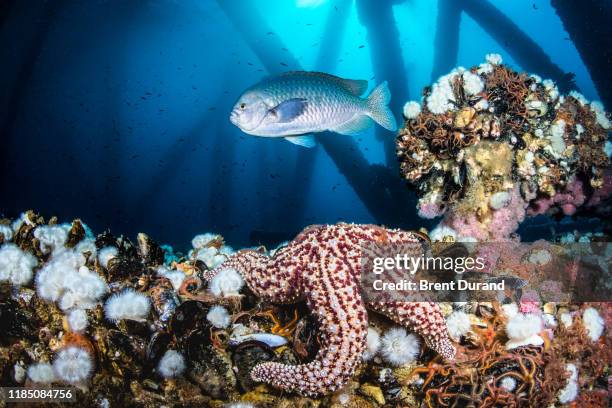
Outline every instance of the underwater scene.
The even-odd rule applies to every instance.
[[[1,0],[0,13],[0,406],[174,407],[609,407],[612,394],[612,245],[612,139],[612,1],[601,0]]]

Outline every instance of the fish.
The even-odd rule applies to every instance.
[[[314,134],[329,131],[345,135],[356,135],[367,129],[375,122],[384,128],[393,132],[397,130],[396,120],[388,106],[391,96],[386,80],[378,85],[366,98],[362,98],[368,87],[368,81],[345,79],[322,72],[292,71],[265,79],[244,91],[233,107],[229,120],[246,134],[264,137],[281,137],[294,144],[310,148],[315,147]]]

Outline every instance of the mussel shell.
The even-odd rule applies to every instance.
[[[143,263],[148,266],[153,266],[162,265],[164,261],[164,252],[158,244],[154,241],[147,235],[143,233],[139,233],[137,238],[138,246],[138,252],[140,256]]]
[[[209,269],[205,263],[201,260],[200,259],[196,259],[194,263],[194,267],[200,272],[204,272],[209,270]]]
[[[129,278],[137,279],[142,274],[146,272],[146,270],[139,260],[135,259],[120,256],[112,258],[108,263],[107,276],[109,281],[120,281]]]
[[[14,300],[9,298],[0,300],[0,344],[4,344],[6,340],[10,343],[10,338],[17,338],[30,339],[34,341],[38,340],[38,333],[39,321],[29,310],[22,307]]]
[[[186,354],[190,365],[188,375],[193,381],[197,383],[204,393],[218,399],[226,399],[236,383],[236,379],[233,371],[231,362],[226,354],[222,351],[217,349],[209,344],[205,344],[204,333],[198,333],[191,336],[188,342]]]
[[[120,331],[111,329],[106,332],[102,340],[105,344],[106,352],[102,354],[101,359],[107,360],[103,365],[111,370],[114,366],[121,371],[114,373],[122,376],[139,377],[141,376],[146,355],[146,343],[144,339],[136,336],[125,334]]]
[[[43,254],[41,253],[40,248],[36,241],[37,241],[34,237],[34,230],[38,224],[31,225],[25,222],[24,221],[17,231],[13,234],[12,241],[23,250],[28,251],[32,253],[38,257],[42,257]],[[33,220],[32,216],[29,220]]]
[[[169,321],[180,302],[174,290],[170,281],[165,278],[156,279],[155,286],[150,291],[150,293],[155,311],[158,317],[159,321],[163,325]]]
[[[210,332],[206,330],[194,330],[188,335],[183,338],[178,339],[180,349],[181,349],[188,360],[193,361],[201,359],[203,355],[208,353],[202,350],[206,348],[211,344],[210,337]]]
[[[107,231],[104,232],[100,234],[98,234],[95,240],[96,247],[99,249],[110,246],[117,246],[117,238],[107,230]]]
[[[119,256],[121,257],[133,259],[138,259],[138,253],[137,249],[131,241],[127,238],[121,235],[116,241],[115,245],[118,249]]]
[[[68,248],[73,248],[81,241],[85,238],[86,232],[81,220],[75,219],[72,223],[71,228],[68,233],[68,237],[65,246]]]
[[[234,351],[232,355],[232,361],[233,365],[237,370],[236,376],[239,387],[243,392],[249,391],[256,387],[258,384],[251,379],[250,372],[255,366],[261,363],[271,361],[278,361],[278,358],[272,349],[264,343],[255,341],[251,341],[249,342],[241,343]]]
[[[128,335],[137,336],[143,338],[147,338],[150,332],[149,327],[146,321],[139,321],[127,319],[124,319],[117,322],[117,326],[120,331]]]
[[[160,331],[153,334],[147,344],[146,351],[146,359],[152,366],[158,363],[168,349],[172,339],[171,335],[165,332]]]
[[[117,330],[108,330],[108,337],[109,343],[117,348],[125,351],[129,354],[140,360],[144,359],[146,352],[145,341],[141,338],[136,336],[123,333]]]
[[[185,339],[189,334],[199,329],[203,329],[208,326],[206,316],[208,312],[208,308],[201,302],[190,300],[184,302],[175,309],[174,313],[170,319],[169,325],[170,333],[172,333],[178,341]]]

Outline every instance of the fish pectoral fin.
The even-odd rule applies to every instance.
[[[313,135],[307,134],[309,135],[290,136],[283,138],[293,144],[308,148],[312,148],[316,146],[316,142]]]
[[[359,115],[348,121],[334,128],[330,129],[335,132],[346,135],[355,135],[360,133],[369,128],[372,124],[372,120],[369,116],[365,115]]]
[[[306,99],[300,98],[294,98],[282,102],[275,107],[269,110],[269,113],[276,117],[277,122],[282,123],[291,121],[302,114],[306,110],[307,104]]]

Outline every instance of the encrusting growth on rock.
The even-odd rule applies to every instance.
[[[578,208],[595,206],[612,191],[612,176],[610,172],[608,132],[611,127],[609,117],[599,102],[589,102],[575,90],[566,96],[560,94],[553,81],[515,71],[502,64],[499,55],[488,55],[487,62],[468,70],[461,67],[442,77],[431,87],[425,89],[422,109],[416,109],[412,101],[405,111],[405,124],[397,136],[396,145],[402,176],[417,188],[419,216],[426,218],[445,217],[441,225],[453,229],[460,240],[507,240],[526,216],[548,213],[575,214]]]

